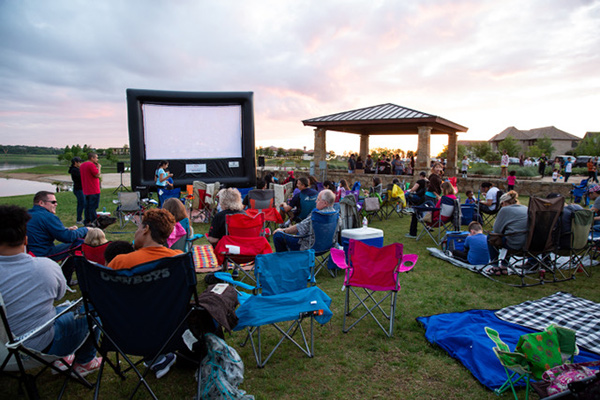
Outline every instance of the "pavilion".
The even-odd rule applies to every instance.
[[[457,132],[466,132],[468,128],[455,123],[441,117],[414,110],[393,104],[388,103],[380,105],[337,113],[309,119],[302,121],[305,126],[315,126],[314,158],[315,166],[326,159],[326,134],[327,130],[360,135],[360,150],[359,154],[364,160],[369,152],[369,136],[374,135],[418,135],[418,147],[415,169],[425,171],[429,169],[430,159],[430,138],[432,134],[448,134],[448,155],[446,167],[446,175],[455,176],[457,172]]]

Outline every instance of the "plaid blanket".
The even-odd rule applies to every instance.
[[[565,292],[558,292],[549,296],[536,300],[528,301],[496,311],[495,315],[502,320],[531,328],[538,331],[543,330],[552,323],[575,330],[577,334],[577,342],[579,346],[600,355],[600,304],[581,298],[577,297]]]

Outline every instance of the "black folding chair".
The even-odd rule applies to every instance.
[[[95,398],[98,398],[105,363],[108,363],[121,378],[125,379],[125,372],[133,370],[139,381],[129,398],[132,398],[142,384],[153,398],[157,398],[145,378],[154,362],[163,354],[186,348],[182,338],[188,318],[197,307],[196,277],[191,252],[172,257],[164,258],[124,270],[114,270],[89,261],[82,257],[75,257],[77,273],[90,329],[97,324],[102,334],[101,340],[97,347],[103,358],[99,371],[95,389]],[[135,362],[129,356],[143,356],[148,366],[142,372],[139,367],[142,360]],[[116,352],[116,362],[112,362],[108,356],[109,352]],[[123,369],[119,361],[121,357],[125,361]]]

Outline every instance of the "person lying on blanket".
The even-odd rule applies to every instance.
[[[487,238],[483,233],[482,225],[478,221],[473,221],[468,226],[469,235],[465,240],[464,251],[458,250],[451,251],[452,256],[461,261],[466,262],[472,265],[484,265],[490,262],[487,242]]]

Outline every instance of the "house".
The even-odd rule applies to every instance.
[[[527,130],[520,130],[512,126],[507,128],[500,133],[492,137],[489,141],[493,150],[498,150],[498,144],[504,140],[507,136],[511,136],[519,142],[522,148],[522,153],[526,153],[527,149],[531,146],[536,144],[537,140],[547,137],[552,140],[552,144],[555,150],[553,155],[564,154],[571,150],[575,149],[582,140],[580,137],[570,134],[552,126]]]

